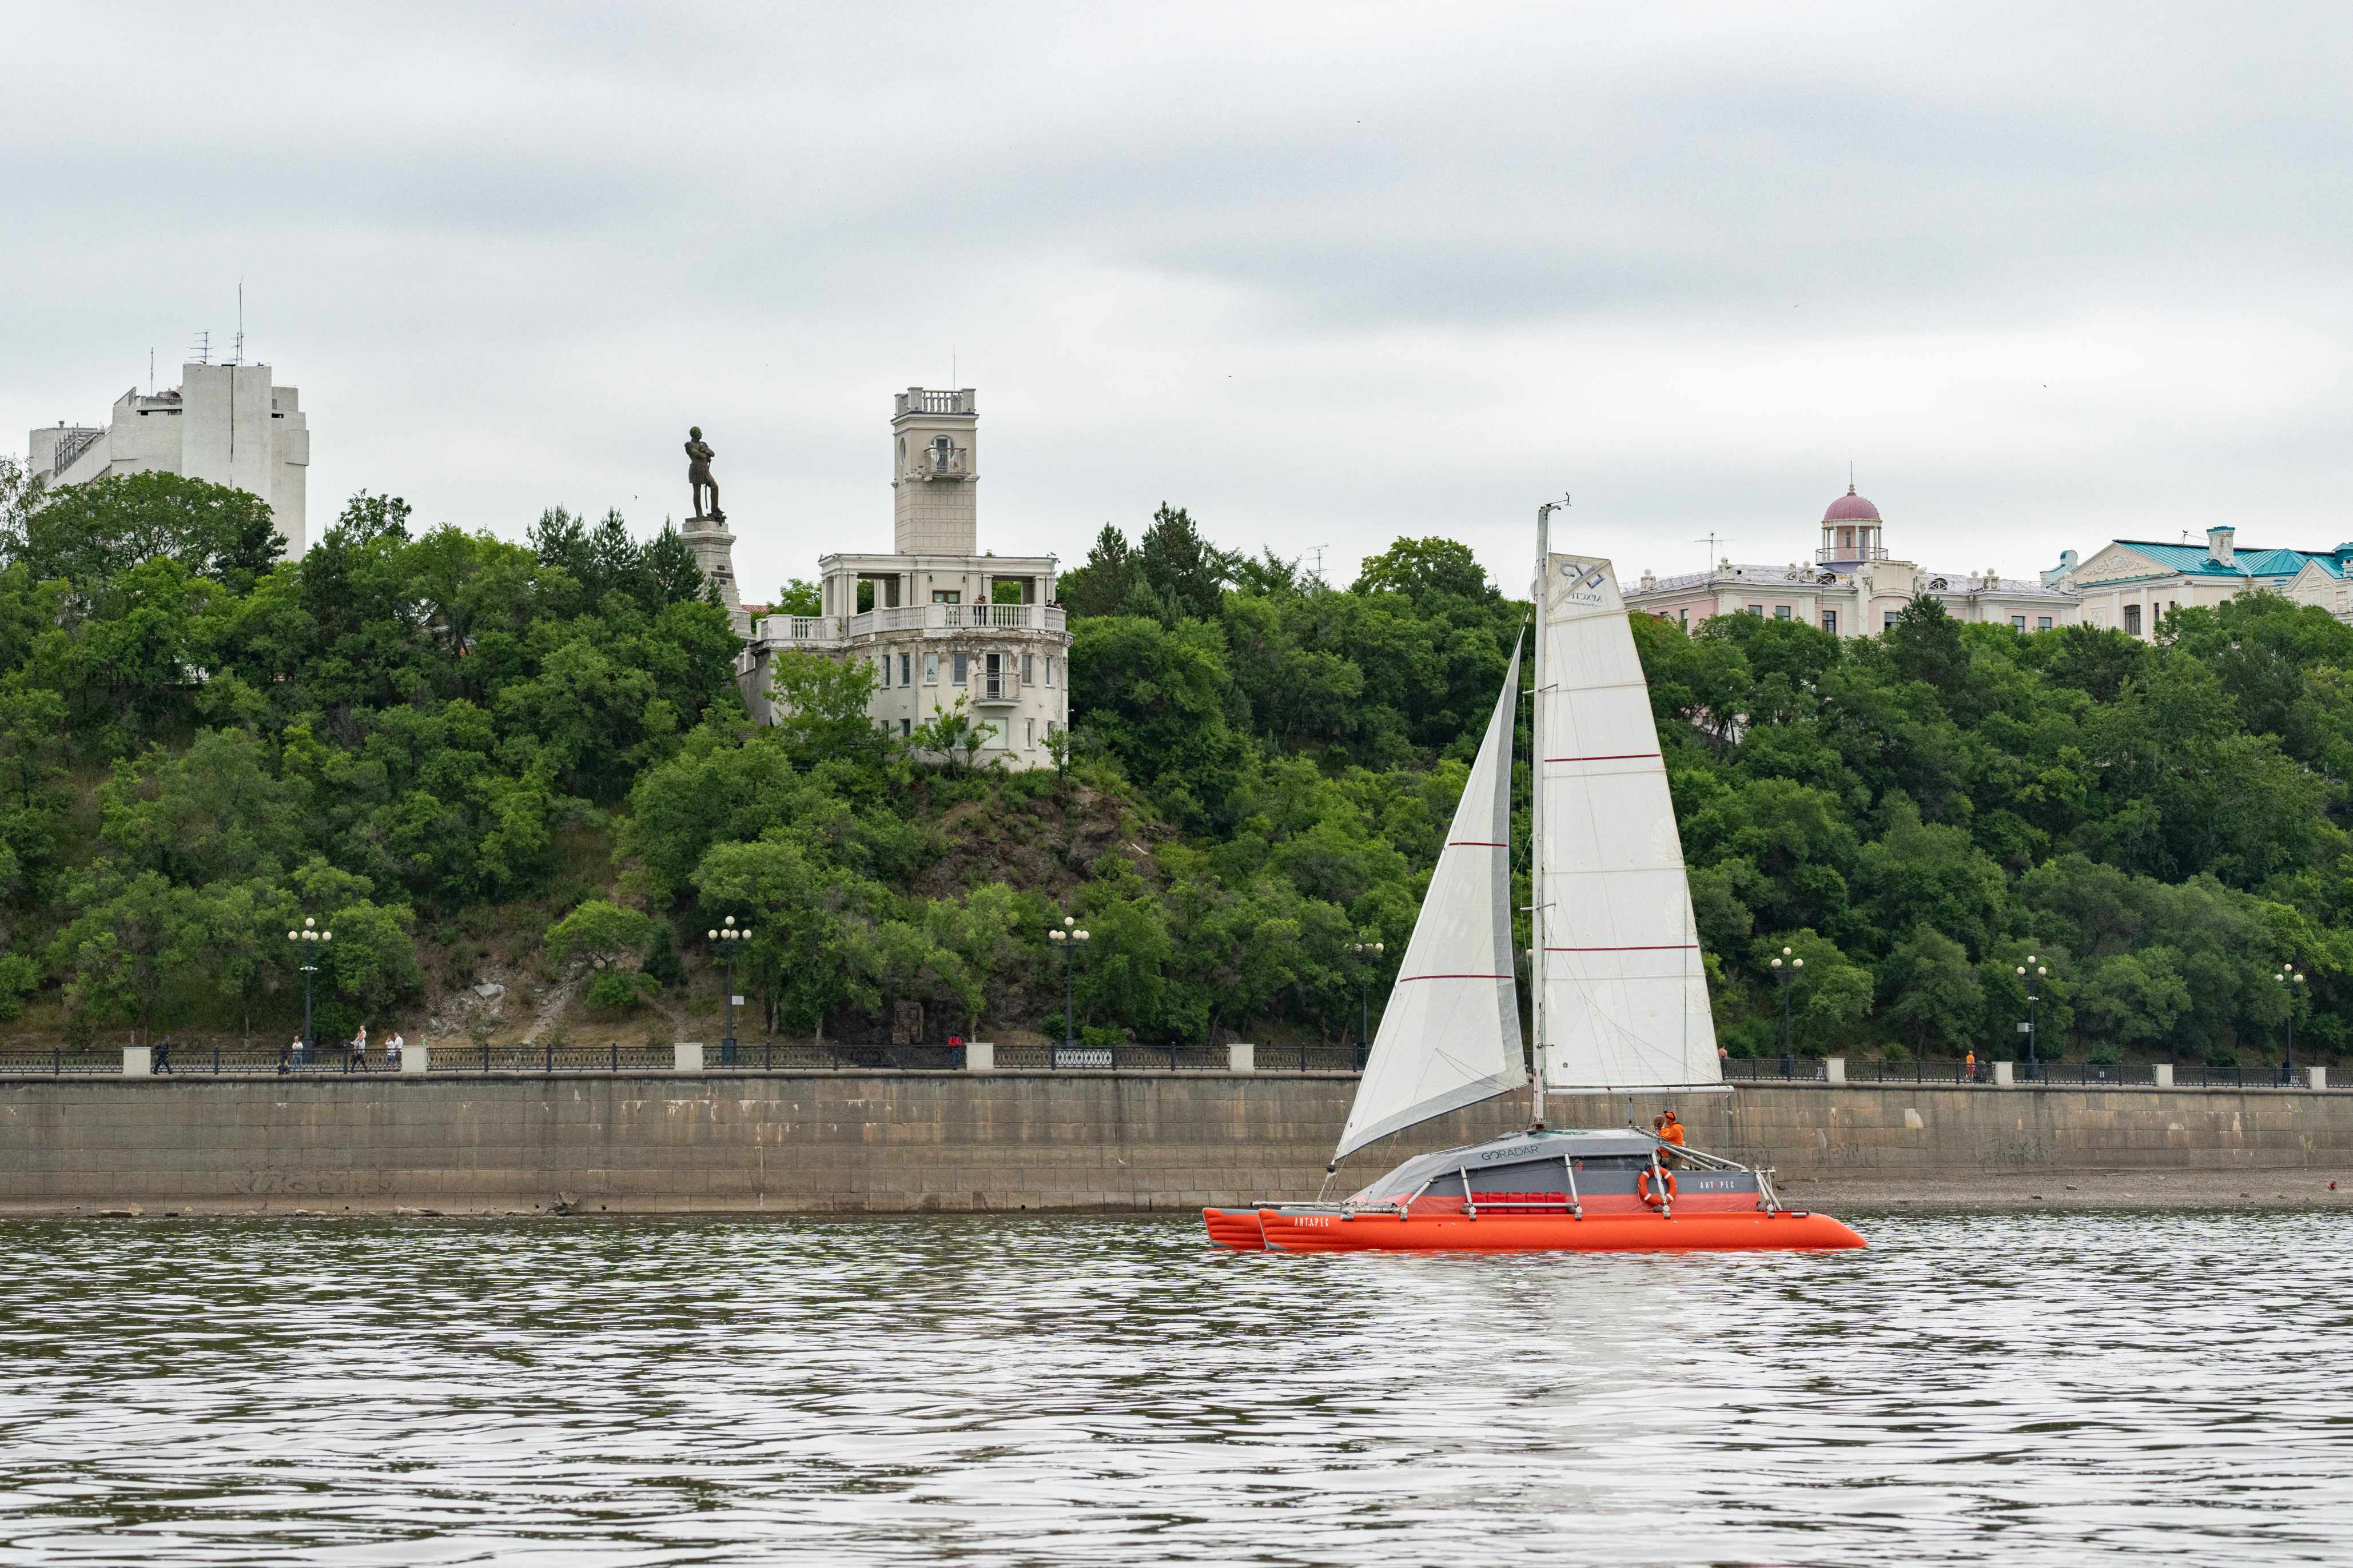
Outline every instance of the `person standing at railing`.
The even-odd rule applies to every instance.
[[[385,1043],[385,1064],[386,1071],[396,1071],[399,1069],[405,1042],[400,1033],[396,1030]]]
[[[1670,1146],[1672,1151],[1678,1152],[1684,1146],[1686,1134],[1684,1128],[1672,1110],[1667,1110],[1656,1120],[1657,1134],[1662,1143]],[[1669,1152],[1667,1162],[1671,1167],[1681,1164],[1680,1152]]]
[[[364,1072],[367,1070],[366,1057],[367,1033],[365,1026],[362,1023],[350,1044],[347,1070]]]
[[[155,1046],[151,1063],[151,1071],[155,1074],[168,1074],[172,1072],[171,1053],[174,1041],[168,1033]]]
[[[277,1069],[280,1075],[284,1076],[291,1072],[302,1046],[301,1037],[298,1037],[287,1047],[282,1048]]]
[[[1977,1078],[1977,1060],[1973,1048],[1965,1055],[1963,1077],[1965,1082],[1975,1082]]]

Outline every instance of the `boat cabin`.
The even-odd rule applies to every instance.
[[[1757,1193],[1759,1187],[1755,1173],[1694,1150],[1666,1150],[1655,1138],[1636,1130],[1563,1130],[1517,1134],[1471,1146],[1416,1156],[1380,1176],[1347,1200],[1351,1206],[1394,1206],[1427,1200],[1574,1203],[1584,1198],[1633,1195],[1640,1178],[1652,1169],[1654,1158],[1670,1161],[1677,1173],[1679,1190],[1697,1194]]]

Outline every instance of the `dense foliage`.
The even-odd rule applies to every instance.
[[[1071,716],[1051,771],[1002,775],[933,734],[927,765],[868,723],[866,667],[787,653],[776,667],[786,721],[753,726],[733,687],[734,638],[679,539],[550,510],[521,543],[412,524],[397,499],[362,494],[300,564],[286,564],[253,498],[165,475],[100,481],[37,506],[0,464],[0,1010],[50,1008],[66,1027],[282,1027],[301,1008],[290,930],[309,916],[336,933],[319,959],[324,1030],[411,1008],[473,976],[469,956],[503,950],[609,1021],[715,1009],[713,926],[731,916],[750,929],[736,977],[786,1036],[1062,1027],[1063,956],[1043,932],[1067,915],[1092,934],[1071,964],[1079,1025],[1098,1040],[1353,1036],[1362,987],[1377,1010],[1524,616],[1452,541],[1400,540],[1341,590],[1277,558],[1225,552],[1167,506],[1134,542],[1108,526],[1059,592],[1071,616]],[[2046,1049],[2261,1059],[2295,1005],[2301,1047],[2345,1044],[2335,1005],[2353,949],[2343,817],[2353,716],[2353,632],[2322,613],[2261,597],[2171,617],[2154,648],[2111,633],[1961,627],[1923,601],[1885,637],[1841,641],[1799,624],[1730,616],[1698,634],[1637,620],[1683,823],[1723,1036],[1736,1052],[1774,1049],[1780,1009],[1763,963],[1785,945],[1808,961],[1788,998],[1803,1050],[2008,1051],[2024,1004],[2017,965],[2042,960]],[[2271,978],[2284,961],[2309,976],[2300,994]]]

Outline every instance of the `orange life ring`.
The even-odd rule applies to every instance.
[[[1663,1195],[1653,1189],[1651,1170],[1644,1169],[1638,1174],[1637,1192],[1642,1203],[1654,1209],[1660,1208],[1678,1195],[1677,1181],[1673,1172],[1663,1172]]]

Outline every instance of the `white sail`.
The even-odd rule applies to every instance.
[[[1519,647],[1515,642],[1507,676],[1439,858],[1334,1160],[1399,1130],[1520,1087],[1527,1081],[1516,994],[1510,903],[1511,770],[1518,687]]]
[[[1543,1075],[1547,1092],[1717,1087],[1722,1079],[1681,845],[1648,691],[1614,573],[1608,561],[1550,553],[1545,559],[1535,775],[1543,794],[1534,902],[1540,907]]]

